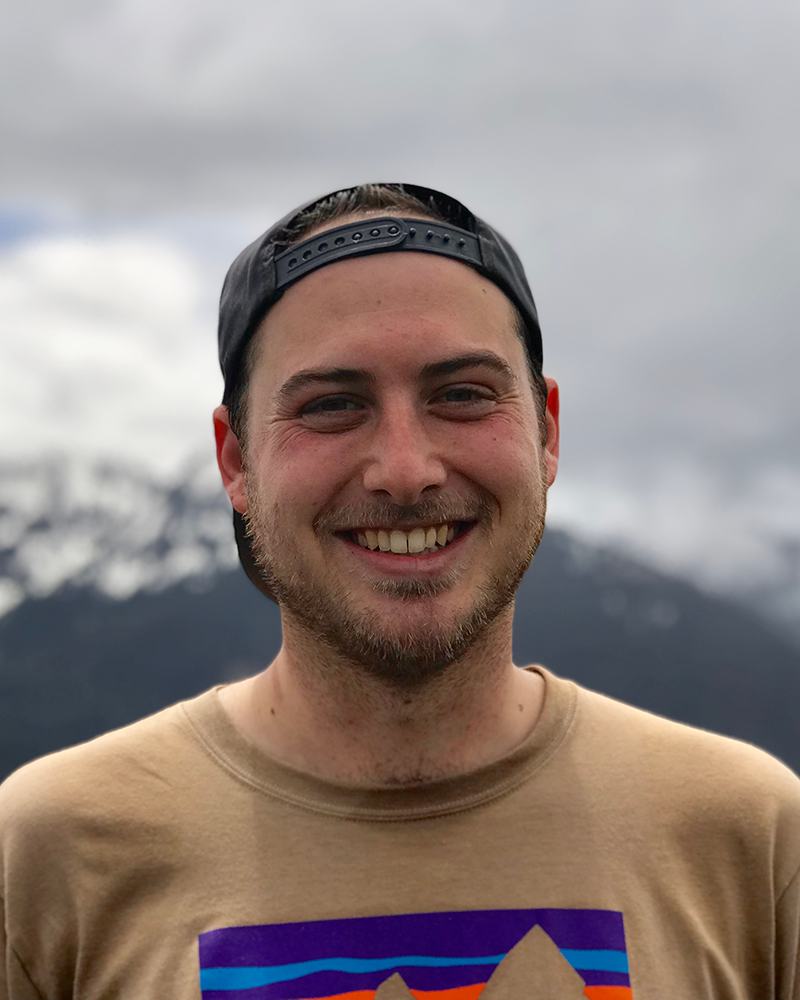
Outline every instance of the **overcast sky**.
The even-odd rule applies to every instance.
[[[451,192],[509,236],[525,262],[542,318],[546,370],[562,382],[563,459],[551,500],[551,519],[595,540],[620,542],[702,583],[734,590],[756,581],[788,582],[800,543],[800,340],[798,336],[800,235],[800,8],[795,0],[536,0],[335,0],[120,0],[5,0],[0,15],[0,61],[3,164],[0,176],[0,400],[0,461],[51,453],[122,458],[174,473],[188,455],[211,450],[209,412],[221,392],[215,357],[215,302],[226,266],[238,250],[297,203],[342,185],[373,179],[416,181]]]

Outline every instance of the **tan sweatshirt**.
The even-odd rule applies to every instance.
[[[281,765],[255,749],[228,721],[215,690],[84,745],[29,763],[0,786],[3,931],[0,946],[1,1000],[374,1000],[477,1000],[563,1000],[582,996],[597,1000],[800,1000],[800,780],[781,764],[753,747],[670,722],[605,698],[541,670],[547,684],[543,712],[533,735],[511,755],[475,773],[417,788],[364,790],[330,784]]]

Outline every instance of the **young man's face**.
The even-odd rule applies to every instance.
[[[410,685],[434,675],[455,659],[503,613],[509,614],[513,593],[542,535],[546,490],[555,476],[557,457],[557,393],[552,394],[548,415],[549,445],[542,447],[536,404],[528,381],[526,353],[515,331],[512,310],[502,291],[465,265],[424,253],[394,253],[351,259],[318,270],[291,287],[264,319],[249,399],[245,473],[228,475],[228,491],[237,509],[248,514],[256,547],[280,601],[287,625],[322,635],[337,651],[387,680]]]

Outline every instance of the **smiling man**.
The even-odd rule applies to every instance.
[[[334,780],[405,783],[457,773],[489,762],[516,746],[534,724],[543,697],[541,676],[512,668],[511,627],[514,593],[543,533],[546,490],[555,477],[558,448],[558,389],[528,359],[519,311],[498,286],[474,268],[441,252],[444,233],[435,232],[419,252],[359,252],[319,266],[288,287],[260,322],[249,344],[244,387],[237,367],[231,388],[235,428],[224,405],[215,413],[220,466],[234,508],[247,526],[239,541],[253,559],[255,580],[277,598],[282,610],[285,644],[268,672],[223,690],[222,700],[234,720],[261,748]],[[353,245],[353,234],[385,231],[345,215],[328,222]],[[336,244],[318,225],[314,242]],[[262,726],[264,706],[270,705],[269,727]]]
[[[220,311],[220,358],[226,389],[214,416],[219,466],[231,504],[241,561],[253,582],[280,605],[284,642],[276,659],[257,676],[211,691],[132,726],[27,766],[0,790],[5,959],[0,974],[0,998],[227,1000],[520,1000],[799,999],[800,995],[800,781],[780,764],[752,747],[665,721],[586,691],[538,666],[519,669],[510,656],[515,591],[543,536],[547,491],[557,474],[558,386],[543,376],[539,320],[520,261],[499,234],[446,194],[408,185],[366,185],[327,196],[287,216],[241,254],[225,279]]]

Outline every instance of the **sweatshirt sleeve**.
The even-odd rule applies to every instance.
[[[776,972],[777,980],[776,997],[780,1000],[800,1000],[800,869],[790,882],[779,898],[776,910]]]

